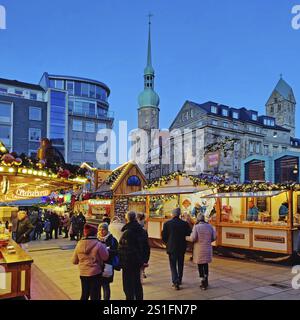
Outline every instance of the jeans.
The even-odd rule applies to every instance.
[[[55,237],[55,239],[58,239],[58,227],[51,227],[50,235],[50,239],[52,239],[53,235],[53,231],[54,231]]]
[[[184,263],[184,253],[169,253],[169,260],[172,277],[172,283],[175,284],[181,284],[183,275]]]
[[[199,277],[202,278],[208,278],[209,272],[209,270],[208,263],[204,264],[198,264]]]
[[[143,300],[143,290],[141,282],[140,273],[140,267],[138,266],[131,266],[133,267],[123,268],[122,274],[123,282],[123,290],[126,296],[126,300]]]
[[[250,221],[258,221],[258,215],[256,215],[248,214],[247,216],[247,220]]]
[[[106,281],[101,281],[100,284],[100,300],[101,298],[101,290],[103,287],[103,300],[110,300],[111,291],[110,290],[110,283]]]
[[[100,285],[101,275],[96,275],[94,276],[90,276],[88,277],[84,276],[80,276],[81,281],[82,293],[80,301],[81,300],[91,300],[100,300]]]

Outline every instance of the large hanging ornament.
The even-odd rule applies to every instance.
[[[2,156],[1,161],[2,159],[2,164],[6,165],[7,166],[12,166],[15,160],[15,157],[13,155],[9,154],[6,154]]]

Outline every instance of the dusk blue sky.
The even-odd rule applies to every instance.
[[[149,11],[154,14],[152,21],[152,43],[153,65],[156,72],[155,89],[161,98],[160,128],[168,128],[186,99],[201,103],[210,100],[236,107],[247,107],[264,113],[264,106],[279,78],[279,73],[293,87],[296,98],[300,99],[300,30],[296,31],[291,27],[292,7],[300,1],[274,0],[212,0],[208,1],[196,0],[89,0],[85,1],[73,0],[0,0],[7,10],[7,30],[0,30],[0,77],[37,83],[44,71],[51,73],[86,77],[102,81],[111,88],[110,105],[115,114],[117,126],[119,120],[128,120],[129,128],[135,128],[137,124],[137,96],[143,89],[143,72],[146,62],[148,24],[147,15]],[[298,124],[296,136],[300,137],[300,125]],[[297,113],[298,120],[300,113],[298,106]]]

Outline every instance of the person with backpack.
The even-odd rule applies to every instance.
[[[101,277],[103,270],[104,263],[109,257],[109,253],[105,245],[100,242],[97,238],[97,228],[91,225],[87,224],[84,227],[83,233],[84,237],[77,243],[72,259],[72,263],[78,265],[80,273],[81,285],[82,289],[81,300],[100,300],[100,289]]]
[[[114,237],[109,231],[109,227],[107,223],[101,223],[98,227],[97,237],[100,242],[105,245],[108,250],[109,254],[109,259],[104,263],[107,268],[104,268],[104,272],[102,274],[100,282],[100,291],[103,287],[103,296],[104,300],[110,300],[111,292],[109,284],[113,282],[114,274],[114,268],[118,262],[118,248],[118,241]],[[101,298],[101,290],[100,292],[100,300]]]
[[[127,300],[143,300],[143,289],[141,281],[140,272],[142,267],[148,264],[149,259],[150,255],[150,250],[148,242],[145,239],[145,235],[144,231],[142,227],[137,221],[135,212],[131,211],[132,212],[127,213],[127,220],[128,222],[122,229],[123,234],[122,235],[119,242],[119,251],[120,265],[122,269],[123,286],[123,290],[125,294]]]

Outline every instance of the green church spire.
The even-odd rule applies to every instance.
[[[147,60],[147,64],[145,69],[144,70],[144,91],[140,94],[138,99],[139,105],[140,108],[145,107],[158,107],[159,105],[159,97],[155,91],[154,90],[154,78],[155,74],[154,69],[152,65],[152,61],[151,40],[151,20],[152,14],[149,14],[149,22],[148,39]]]

